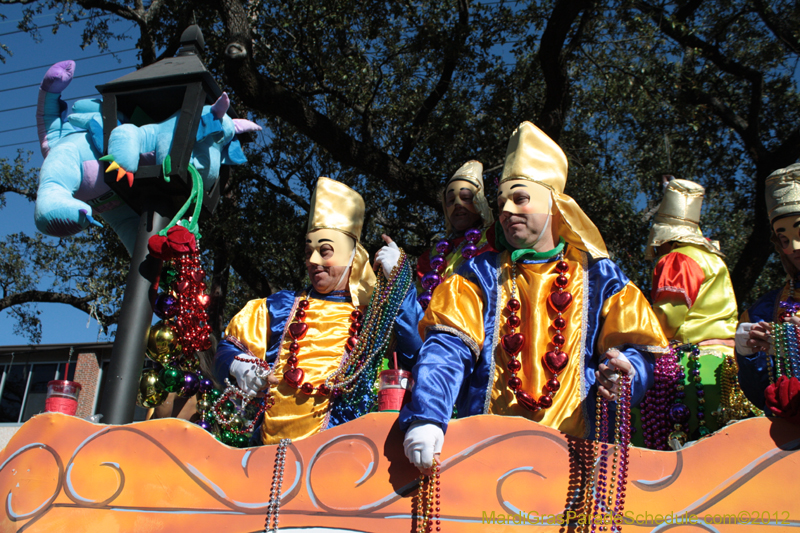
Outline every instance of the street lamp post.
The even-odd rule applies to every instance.
[[[114,174],[106,174],[105,182],[141,216],[109,368],[105,375],[104,390],[99,411],[105,416],[103,422],[111,424],[132,423],[140,373],[143,365],[146,341],[153,314],[153,307],[162,261],[148,255],[148,239],[164,228],[190,196],[192,184],[188,169],[203,106],[213,102],[223,93],[199,58],[205,43],[199,27],[191,26],[182,34],[180,51],[176,57],[162,60],[97,88],[103,96],[104,150],[107,154],[109,138],[121,115],[137,126],[164,121],[177,111],[181,111],[169,156],[172,163],[167,182],[160,164],[140,165],[134,177],[134,186],[129,187],[126,180],[116,181]],[[214,188],[203,193],[203,209],[208,215],[214,210],[219,200],[219,179]]]

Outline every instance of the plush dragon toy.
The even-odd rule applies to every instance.
[[[44,160],[41,170],[35,212],[36,227],[44,234],[59,237],[74,235],[87,228],[90,224],[101,225],[94,217],[99,216],[114,229],[128,251],[132,255],[140,217],[105,184],[101,161],[112,161],[108,171],[116,171],[118,181],[126,177],[129,186],[134,186],[134,176],[140,164],[164,164],[168,160],[179,112],[162,122],[139,127],[126,123],[126,117],[118,116],[118,126],[112,131],[109,141],[108,155],[103,157],[103,125],[101,111],[102,100],[77,100],[68,116],[61,95],[73,78],[76,64],[72,61],[62,61],[49,68],[40,86],[36,116],[38,133]],[[261,130],[260,126],[248,120],[231,118],[226,114],[230,103],[227,94],[223,94],[212,106],[204,106],[190,163],[202,180],[202,186],[208,191],[218,179],[221,165],[240,165],[247,162],[235,134]]]

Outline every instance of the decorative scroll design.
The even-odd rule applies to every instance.
[[[177,420],[160,420],[126,426],[99,426],[67,416],[50,414],[36,417],[24,425],[0,455],[0,497],[6,496],[0,525],[4,531],[50,531],[73,528],[76,515],[98,517],[81,525],[81,530],[101,533],[103,524],[114,523],[129,531],[144,518],[160,530],[253,531],[263,528],[275,446],[238,450],[225,446],[191,424]],[[584,441],[520,418],[480,416],[451,422],[442,458],[442,518],[445,529],[471,533],[488,530],[481,511],[514,514],[531,511],[559,514],[566,509],[578,512],[588,471]],[[784,480],[800,476],[800,429],[781,420],[752,419],[740,421],[678,453],[633,448],[626,511],[698,515],[738,512],[738,502],[747,501],[750,508],[781,512],[782,525],[800,525],[800,503],[786,493]],[[419,486],[419,475],[402,454],[402,435],[392,415],[373,414],[292,444],[287,451],[281,518],[281,527],[407,533],[413,526],[412,496]],[[737,530],[735,524],[707,526],[699,522],[696,528],[724,532]],[[557,531],[560,526],[539,524],[536,531]],[[661,531],[675,527],[665,524],[646,528]],[[665,501],[680,508],[664,509]]]

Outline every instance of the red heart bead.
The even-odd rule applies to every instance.
[[[346,340],[346,345],[349,350],[353,350],[357,344],[359,339],[355,336],[351,336]]]
[[[521,390],[517,390],[515,394],[518,402],[524,407],[529,410],[534,412],[539,410],[539,406],[537,400],[532,397],[531,395],[526,392]]]
[[[297,322],[289,325],[289,333],[292,339],[297,340],[301,340],[305,335],[308,329],[308,324],[301,322]]]
[[[553,308],[557,311],[562,313],[569,308],[573,301],[573,297],[571,293],[567,291],[560,292],[555,292],[550,294],[548,300]]]
[[[560,373],[567,365],[569,360],[568,354],[560,350],[558,351],[549,351],[544,355],[543,360],[544,365],[553,373],[556,374]]]
[[[291,386],[296,388],[300,386],[303,382],[304,378],[304,372],[302,368],[297,367],[289,370],[284,373],[284,380]]]
[[[182,293],[184,292],[189,288],[190,284],[189,280],[184,279],[182,280],[176,281],[173,285],[173,289],[178,293]]]
[[[203,308],[207,307],[210,301],[210,295],[206,294],[199,294],[197,297],[198,301]]]
[[[514,334],[507,334],[502,337],[502,347],[509,355],[513,356],[519,353],[524,345],[525,339],[524,335],[520,333]]]
[[[191,274],[191,275],[194,280],[194,281],[199,282],[203,281],[205,274],[203,270],[193,270]]]

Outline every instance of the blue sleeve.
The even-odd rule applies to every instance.
[[[631,384],[631,406],[634,407],[639,405],[648,389],[652,387],[654,383],[654,374],[655,358],[653,354],[645,351],[640,351],[634,348],[629,347],[622,351],[634,368],[636,372]]]
[[[768,367],[768,355],[764,352],[759,352],[749,355],[742,355],[737,352],[736,357],[738,368],[738,379],[740,387],[747,399],[759,409],[764,410],[765,406],[764,391],[770,385]],[[766,414],[771,414],[768,409]]]
[[[229,377],[230,367],[235,357],[244,353],[241,349],[231,342],[227,340],[222,340],[218,345],[216,354],[214,360],[214,370],[215,376],[219,383],[223,383]]]
[[[420,351],[419,360],[413,369],[414,383],[411,402],[400,411],[400,427],[404,432],[415,420],[436,423],[446,432],[459,391],[473,370],[475,363],[475,356],[460,338],[448,333],[432,331],[428,335]]]
[[[737,352],[736,359],[738,366],[738,379],[740,387],[747,399],[758,408],[764,410],[765,405],[764,392],[770,383],[769,368],[768,363],[774,363],[773,358],[764,352],[760,352],[744,355]],[[776,312],[777,301],[782,292],[782,287],[768,292],[759,298],[742,316],[742,320],[751,323],[757,323],[761,321],[772,322],[776,320]],[[766,414],[771,414],[768,409]]]
[[[416,289],[413,283],[408,290],[397,315],[393,329],[396,341],[396,350],[398,357],[399,364],[406,369],[411,369],[415,365],[422,343],[418,330],[418,325],[424,315],[424,311],[416,299]]]

